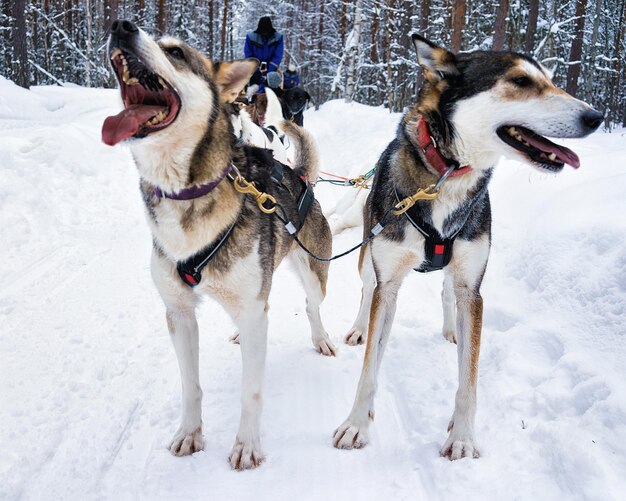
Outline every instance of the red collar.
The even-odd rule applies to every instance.
[[[442,175],[448,170],[450,162],[441,154],[437,147],[435,140],[432,138],[428,124],[424,118],[420,115],[417,125],[417,134],[418,144],[427,162],[438,172]],[[448,177],[454,177],[463,175],[473,170],[469,164],[465,166],[456,168]]]

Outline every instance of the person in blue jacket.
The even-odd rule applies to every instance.
[[[300,85],[300,79],[297,70],[296,66],[292,63],[288,67],[287,71],[283,73],[284,80],[283,87],[285,91],[291,88],[296,87]]]
[[[250,84],[258,84],[262,87],[263,82],[268,72],[276,72],[279,68],[283,56],[284,48],[284,44],[283,35],[275,30],[272,24],[270,17],[265,16],[260,18],[258,25],[256,30],[248,33],[245,40],[244,51],[245,57],[252,57],[257,59],[261,62],[259,67],[250,80]]]

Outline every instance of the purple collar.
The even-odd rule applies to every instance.
[[[159,188],[154,188],[153,192],[154,196],[160,199],[162,198],[166,198],[174,200],[192,200],[203,196],[209,193],[219,185],[222,180],[232,171],[234,167],[232,163],[230,163],[227,168],[223,170],[220,176],[216,179],[200,186],[194,186],[182,190],[177,193],[168,193],[164,192]]]

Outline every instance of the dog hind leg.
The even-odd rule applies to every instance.
[[[336,349],[331,340],[322,323],[319,308],[325,296],[329,263],[315,261],[299,248],[292,252],[290,256],[304,287],[306,295],[306,309],[311,328],[312,341],[316,351],[327,356],[336,356]]]
[[[198,326],[195,313],[196,298],[189,288],[180,281],[173,265],[153,252],[151,267],[153,279],[166,307],[166,316],[168,328],[178,361],[180,371],[182,387],[182,412],[181,423],[168,448],[173,454],[179,456],[188,455],[203,449],[201,411],[202,392],[199,381],[199,365]]]
[[[369,425],[374,416],[373,404],[377,386],[378,373],[395,314],[398,290],[402,280],[398,279],[393,282],[383,282],[376,285],[373,294],[370,316],[369,329],[366,350],[361,375],[354,404],[349,416],[334,433],[333,444],[336,448],[344,449],[363,448],[369,441]]]
[[[360,273],[363,285],[362,288],[362,296],[359,311],[354,323],[344,338],[345,343],[353,346],[364,343],[365,337],[367,332],[373,293],[376,285],[376,280],[372,262],[371,252],[368,246],[361,248],[359,259],[359,265]]]
[[[451,273],[448,268],[445,268],[442,295],[443,317],[443,337],[452,343],[456,343],[456,300],[454,290],[453,278]]]

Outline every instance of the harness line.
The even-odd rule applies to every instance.
[[[266,214],[274,214],[284,225],[286,230],[295,241],[310,257],[323,262],[329,262],[345,256],[367,244],[382,232],[388,223],[390,214],[398,216],[403,214],[419,200],[434,200],[438,197],[442,185],[454,170],[456,166],[450,166],[436,184],[432,184],[425,188],[420,188],[412,195],[408,196],[386,211],[382,218],[370,231],[370,235],[355,246],[343,252],[330,257],[324,258],[316,255],[305,246],[296,235],[297,231],[295,226],[288,218],[286,210],[275,198],[268,194],[260,191],[255,187],[254,182],[247,181],[241,174],[234,166],[235,176],[229,174],[229,178],[238,192],[254,196],[260,210]],[[265,204],[268,200],[274,205],[269,208]],[[279,208],[282,215],[278,213]]]

